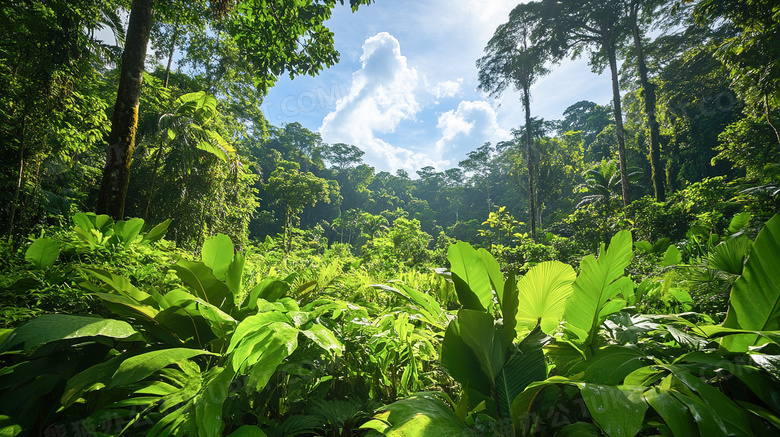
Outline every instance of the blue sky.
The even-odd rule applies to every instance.
[[[524,120],[517,92],[506,92],[499,101],[475,91],[478,85],[476,62],[496,27],[507,20],[509,11],[518,3],[499,0],[378,0],[373,4],[352,14],[347,7],[337,8],[328,24],[335,35],[336,48],[341,54],[341,62],[316,77],[283,78],[268,94],[262,108],[273,125],[298,122],[311,130],[320,132],[326,143],[342,142],[355,145],[365,151],[364,161],[379,171],[394,171],[401,168],[411,173],[429,164],[440,170],[456,166],[471,151],[488,141],[493,143],[511,138],[510,130],[519,126]],[[569,105],[584,99],[607,105],[611,97],[609,76],[592,74],[585,58],[554,65],[551,74],[540,79],[533,88],[532,115],[557,120]]]
[[[403,169],[411,174],[429,164],[441,171],[456,166],[468,153],[488,141],[494,143],[511,138],[510,131],[523,123],[524,117],[517,92],[508,91],[497,101],[476,91],[478,84],[476,62],[497,26],[508,19],[508,14],[518,2],[500,0],[377,0],[353,14],[347,6],[337,7],[328,25],[335,35],[335,47],[341,54],[341,62],[315,77],[281,78],[266,97],[262,108],[269,122],[275,125],[298,122],[310,130],[320,132],[326,143],[343,142],[357,146],[366,152],[363,159],[378,172]],[[608,104],[611,98],[610,77],[592,73],[585,58],[554,65],[550,74],[539,79],[532,90],[531,115],[558,120],[568,106],[581,100],[590,100],[600,104]]]

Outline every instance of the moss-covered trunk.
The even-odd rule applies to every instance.
[[[138,121],[138,112],[144,67],[152,20],[152,7],[155,0],[133,0],[130,15],[125,48],[123,53],[118,92],[112,120],[112,126],[108,141],[108,148],[96,212],[107,214],[117,220],[123,219],[125,202],[133,154],[135,147],[135,139]]]

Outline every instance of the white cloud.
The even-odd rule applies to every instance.
[[[467,152],[475,149],[488,141],[494,143],[511,139],[510,133],[499,126],[496,111],[485,101],[462,101],[456,110],[447,111],[439,117],[437,127],[442,131],[442,135],[436,144],[436,152],[443,156],[465,156]]]
[[[336,108],[325,117],[319,129],[324,141],[331,143],[342,142],[352,144],[365,151],[364,161],[380,170],[392,170],[403,168],[411,172],[425,165],[437,164],[424,154],[393,146],[375,135],[393,132],[403,120],[415,120],[415,115],[422,109],[415,96],[419,81],[419,75],[415,68],[408,65],[406,57],[402,55],[398,40],[387,32],[382,32],[364,41],[361,69],[352,74],[352,85],[348,96],[338,102]]]
[[[456,81],[452,81],[448,80],[440,82],[438,82],[435,86],[431,86],[428,82],[426,77],[425,82],[426,87],[430,93],[434,95],[438,99],[442,98],[453,97],[461,93],[461,89],[463,84],[463,78],[460,78]]]

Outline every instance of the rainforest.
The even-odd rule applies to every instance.
[[[780,2],[768,0],[536,0],[512,4],[480,43],[481,55],[467,60],[486,106],[514,98],[520,113],[504,140],[479,142],[448,161],[389,171],[376,158],[376,142],[329,142],[305,119],[275,124],[262,105],[275,88],[322,75],[350,56],[367,70],[370,56],[338,51],[339,19],[360,23],[385,0],[0,0],[0,425],[0,436],[233,436],[510,436],[691,437],[780,435]],[[573,59],[583,60],[609,84],[610,101],[594,102],[574,93],[558,120],[533,112],[545,102],[544,81]],[[436,91],[440,100],[456,95],[463,79]],[[458,7],[431,2],[443,22]],[[387,95],[382,104],[419,104]],[[487,10],[501,2],[485,0],[476,6]],[[414,150],[442,149],[433,141]],[[366,117],[391,117],[365,109]],[[333,106],[343,109],[356,94]]]

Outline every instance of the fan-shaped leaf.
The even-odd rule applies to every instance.
[[[576,274],[571,266],[557,261],[547,261],[535,266],[524,276],[517,283],[519,305],[516,316],[517,326],[532,330],[541,318],[541,329],[545,332],[549,333],[555,330],[563,317],[566,301],[573,291],[572,284],[576,278]]]

